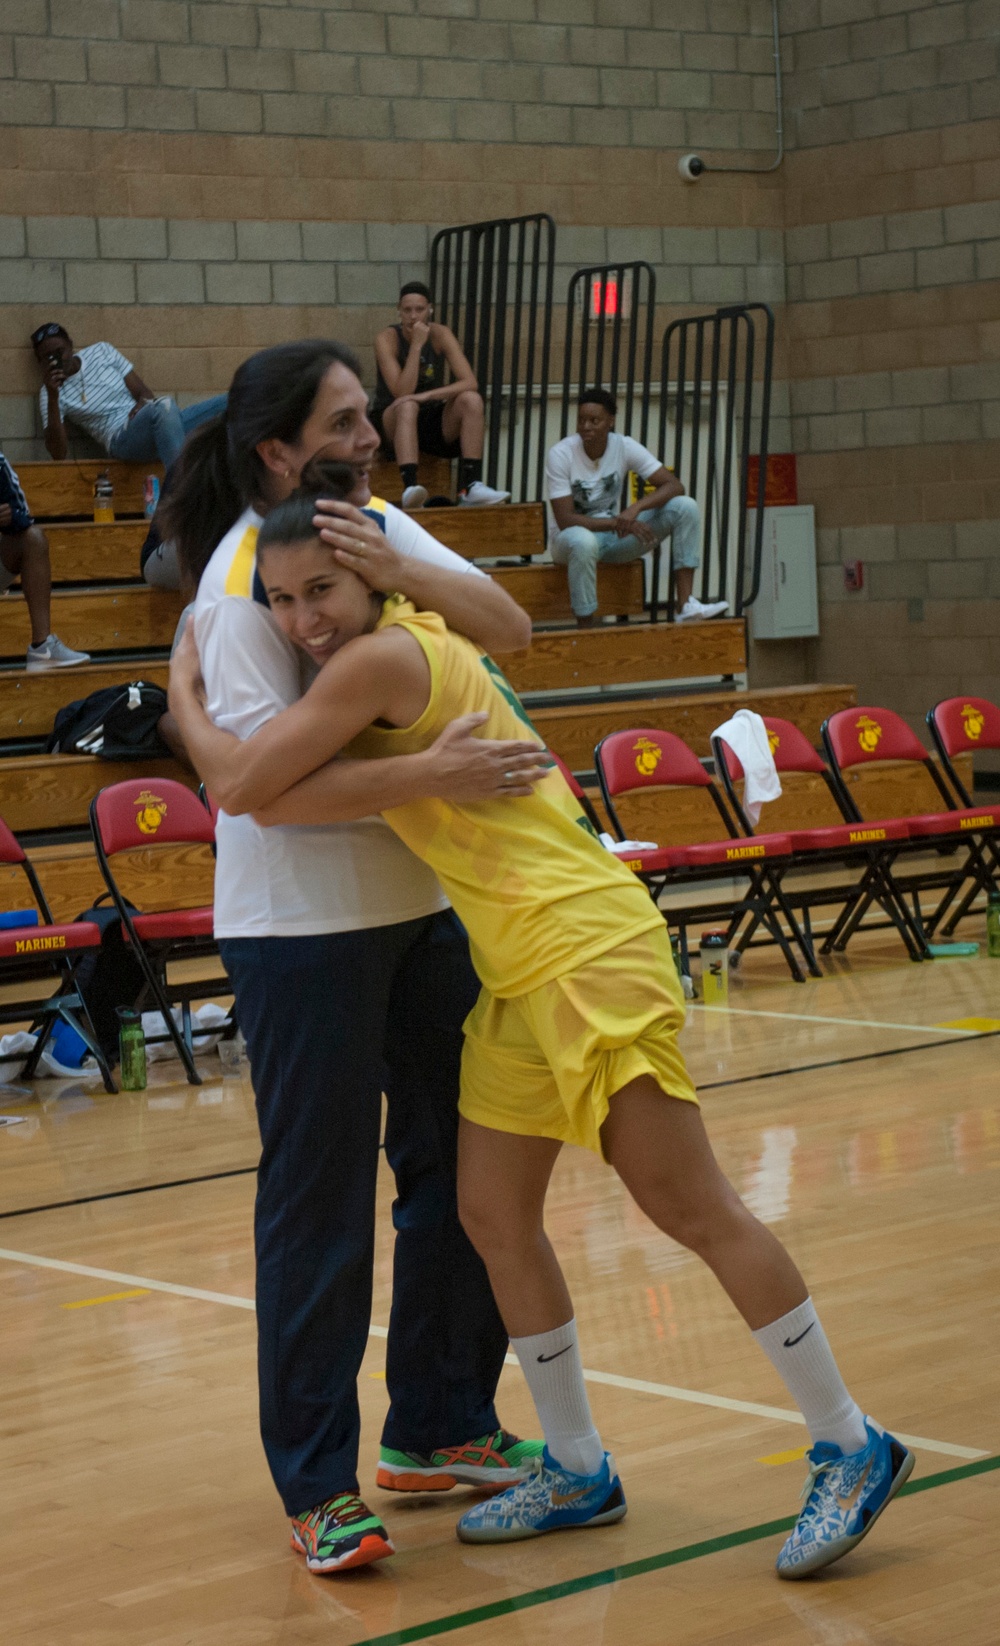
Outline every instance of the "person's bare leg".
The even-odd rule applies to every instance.
[[[448,443],[459,441],[462,458],[477,460],[482,459],[484,448],[484,403],[478,391],[468,390],[444,404],[442,420],[442,436]]]
[[[606,1156],[642,1210],[661,1230],[696,1253],[708,1264],[751,1329],[762,1326],[803,1302],[808,1292],[800,1273],[779,1241],[744,1205],[716,1162],[698,1106],[666,1095],[648,1075],[630,1083],[612,1098],[610,1111],[601,1133]]]
[[[393,403],[383,413],[382,419],[385,432],[392,444],[397,464],[417,464],[419,459],[417,428],[419,408],[416,403],[411,401],[400,404]]]
[[[18,574],[28,610],[31,628],[31,645],[40,646],[49,638],[51,617],[50,610],[51,576],[48,540],[41,528],[34,524],[22,533],[4,537],[0,542],[0,555],[7,570]]]
[[[753,1333],[804,1416],[814,1441],[830,1441],[849,1454],[866,1445],[865,1418],[845,1385],[801,1274],[782,1244],[744,1205],[716,1163],[697,1105],[665,1095],[652,1078],[645,1075],[614,1095],[601,1135],[605,1153],[642,1210],[666,1233],[701,1257],[712,1270]]]

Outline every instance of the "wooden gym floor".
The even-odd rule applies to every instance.
[[[372,1337],[362,1376],[362,1488],[385,1515],[399,1550],[395,1560],[343,1578],[312,1578],[288,1548],[286,1524],[266,1471],[256,1430],[250,1229],[256,1141],[250,1088],[205,1059],[206,1085],[189,1089],[158,1064],[147,1092],[108,1097],[86,1082],[42,1082],[39,1101],[0,1103],[19,1122],[0,1129],[0,1334],[4,1343],[0,1608],[4,1646],[397,1646],[447,1635],[459,1646],[557,1642],[597,1646],[989,1646],[1000,1636],[996,1266],[1000,1107],[1000,963],[979,958],[912,966],[872,935],[819,981],[795,987],[769,952],[753,954],[731,986],[729,1011],[693,1009],[684,1040],[719,1156],[745,1198],[786,1240],[807,1274],[849,1382],[865,1406],[915,1444],[915,1478],[862,1548],[823,1578],[792,1586],[774,1579],[772,1559],[798,1502],[805,1437],[784,1391],[705,1269],[653,1230],[596,1160],[568,1150],[557,1169],[549,1222],[574,1292],[596,1420],[620,1465],[631,1509],[623,1526],[504,1548],[463,1548],[452,1535],[464,1495],[397,1500],[374,1488],[390,1266],[389,1180],[384,1181]],[[532,1433],[533,1411],[514,1366],[500,1387],[504,1422]]]

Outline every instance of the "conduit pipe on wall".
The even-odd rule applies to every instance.
[[[678,161],[678,169],[684,181],[695,182],[706,172],[723,173],[766,174],[779,169],[784,157],[782,76],[778,0],[772,0],[773,20],[773,45],[775,84],[775,130],[776,152],[774,160],[767,166],[733,166],[709,164],[697,154],[686,154]]]

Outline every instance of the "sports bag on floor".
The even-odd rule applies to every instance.
[[[167,709],[167,694],[161,687],[141,681],[129,684],[107,687],[66,705],[56,714],[53,731],[45,747],[49,753],[90,754],[110,761],[169,757],[170,751],[157,734],[158,722]]]

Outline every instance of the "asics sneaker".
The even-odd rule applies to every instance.
[[[541,1440],[523,1440],[501,1429],[480,1437],[463,1445],[437,1450],[426,1456],[382,1447],[376,1483],[387,1490],[406,1492],[446,1491],[460,1484],[471,1485],[483,1490],[501,1491],[513,1483],[527,1478],[533,1459],[541,1457],[544,1444]]]
[[[291,1547],[305,1556],[308,1569],[317,1574],[351,1569],[371,1563],[394,1553],[394,1547],[382,1523],[355,1493],[341,1493],[303,1515],[291,1519]]]
[[[26,672],[44,672],[61,668],[73,667],[90,661],[90,654],[72,649],[66,645],[54,634],[50,634],[45,641],[38,645],[30,644],[26,656]]]
[[[460,1541],[471,1543],[490,1543],[516,1541],[539,1536],[552,1531],[610,1524],[623,1520],[628,1509],[612,1457],[606,1452],[601,1469],[593,1476],[578,1475],[560,1467],[545,1449],[542,1456],[533,1458],[529,1477],[498,1495],[474,1506],[461,1517],[456,1528]]]
[[[404,509],[415,509],[424,507],[427,503],[429,494],[426,488],[421,485],[417,484],[405,489],[402,495],[401,504]]]
[[[776,1571],[784,1579],[801,1579],[848,1554],[863,1538],[912,1472],[915,1461],[913,1453],[870,1418],[865,1419],[869,1440],[861,1450],[846,1455],[832,1442],[818,1442],[808,1453],[809,1471],[802,1494],[803,1506],[796,1525],[778,1555]]]
[[[459,492],[457,501],[460,506],[470,506],[487,507],[509,502],[510,498],[510,492],[493,489],[481,481],[474,481],[463,491]]]

